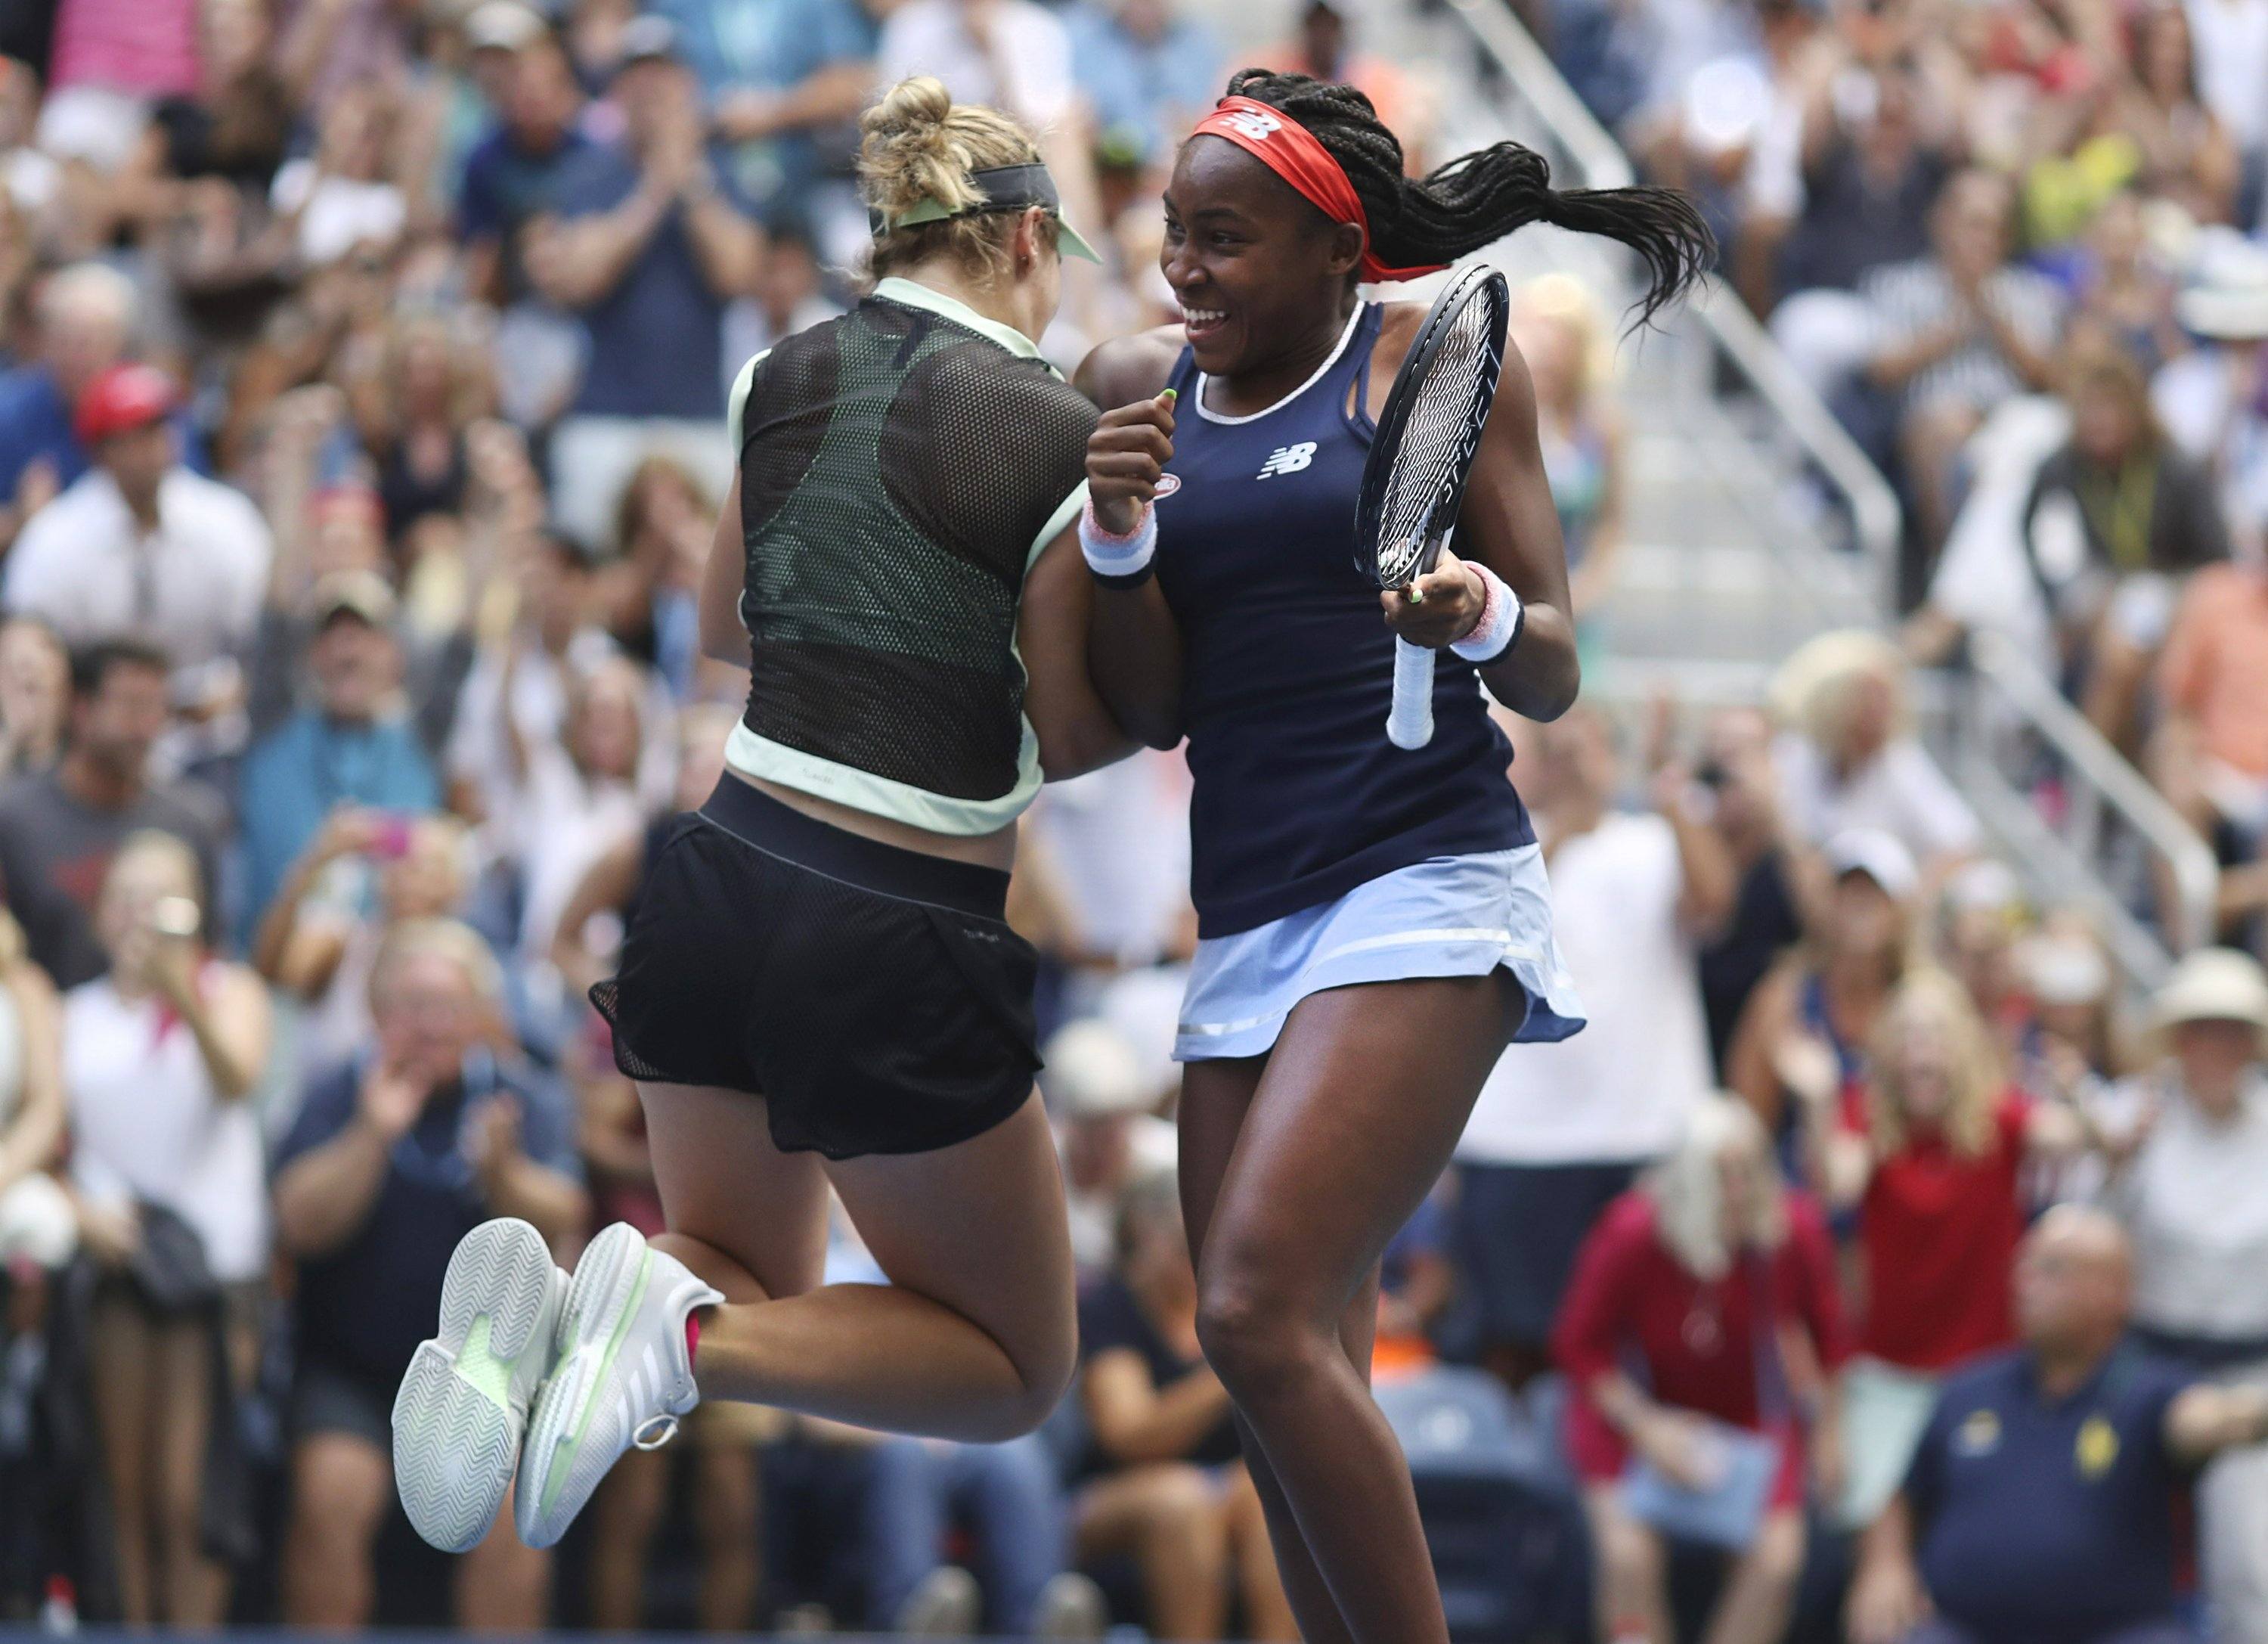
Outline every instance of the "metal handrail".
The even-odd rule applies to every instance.
[[[2167,947],[2176,954],[2210,938],[2215,927],[2220,868],[2205,841],[2037,668],[2017,644],[2004,635],[1979,630],[1970,636],[1969,651],[1974,675],[2006,700],[2075,772],[2085,787],[2113,808],[2166,865],[2171,876],[2178,913],[2177,928],[2168,933]],[[1972,712],[1961,734],[1973,743],[1982,738],[1984,715]]]
[[[1860,448],[1792,367],[1741,300],[1711,280],[1687,309],[1778,418],[1849,508],[1855,541],[1888,590],[1893,588],[1903,517],[1896,495]],[[1499,0],[1451,0],[1452,7],[1519,90],[1543,125],[1572,160],[1585,188],[1625,188],[1636,180],[1625,153],[1568,84],[1544,50]]]
[[[1969,688],[1951,725],[1971,799],[2016,856],[2082,891],[2100,916],[2124,970],[2146,987],[2161,978],[2174,955],[2211,936],[2214,926],[2220,869],[2207,844],[2012,642],[2000,635],[1973,634]],[[1688,308],[1711,341],[1757,394],[1848,508],[1855,540],[1890,611],[1901,535],[1901,510],[1891,488],[1737,298],[1712,282]],[[1502,0],[1450,0],[1450,5],[1590,188],[1627,187],[1636,177],[1628,158]],[[2075,781],[2076,840],[2055,830],[1995,764],[1988,743],[1989,697],[1996,697],[2067,765]],[[2118,903],[2100,877],[2104,808],[2117,814],[2167,866],[2174,892],[2176,928],[2160,935]],[[1742,670],[1733,669],[1710,682],[1729,687]]]

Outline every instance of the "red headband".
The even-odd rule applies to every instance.
[[[1387,266],[1373,253],[1366,211],[1343,167],[1315,136],[1285,112],[1244,96],[1222,98],[1215,110],[1198,122],[1192,134],[1222,136],[1258,159],[1335,222],[1351,223],[1364,232],[1364,249],[1359,272],[1365,282],[1411,280],[1448,266],[1438,264],[1396,269]]]

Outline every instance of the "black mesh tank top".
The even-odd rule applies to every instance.
[[[751,694],[729,756],[744,771],[934,830],[973,834],[1005,825],[1027,803],[1038,783],[1035,742],[1022,712],[1025,675],[1014,639],[1026,569],[1082,503],[1085,448],[1098,414],[1020,338],[926,288],[892,279],[847,314],[784,341],[755,365],[739,425],[745,580],[740,611],[752,639]]]

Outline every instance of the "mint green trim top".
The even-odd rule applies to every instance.
[[[742,724],[735,726],[727,743],[726,763],[737,772],[939,834],[963,837],[990,833],[1012,822],[1031,803],[1042,784],[1036,734],[1027,714],[1022,719],[1017,780],[1008,793],[990,800],[973,800],[945,797],[761,737]],[[879,282],[873,295],[902,306],[927,309],[984,336],[1019,358],[1038,360],[1060,377],[1031,338],[981,313],[945,292],[902,277],[893,276]],[[1027,549],[1026,568],[1084,512],[1088,490],[1083,482],[1057,508]],[[728,402],[728,425],[736,467],[744,439],[744,414],[756,372],[770,350],[753,357],[736,377]],[[1021,667],[1020,651],[1012,639],[1010,650]]]

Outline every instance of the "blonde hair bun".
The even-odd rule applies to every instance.
[[[923,74],[899,82],[864,114],[858,173],[862,199],[887,225],[924,202],[936,201],[950,217],[981,203],[985,196],[970,177],[971,172],[1038,162],[1041,157],[1034,139],[1010,116],[986,106],[955,102],[943,82]],[[873,270],[879,276],[947,252],[967,266],[983,267],[997,262],[1004,225],[978,216],[886,231],[878,236]]]

